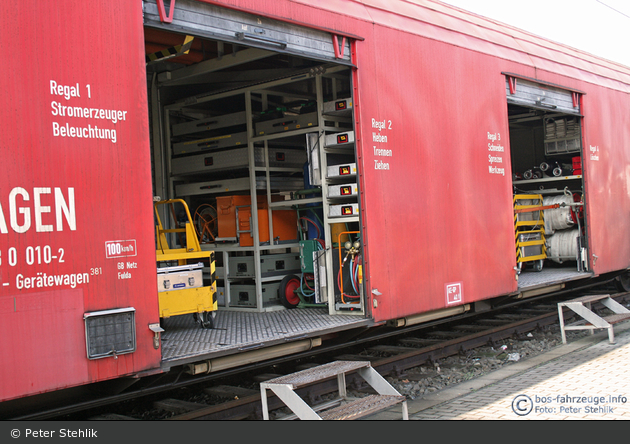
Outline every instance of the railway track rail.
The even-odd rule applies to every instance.
[[[558,325],[557,302],[577,297],[575,293],[543,298],[515,303],[474,315],[464,315],[445,321],[438,321],[402,330],[386,330],[370,338],[358,339],[352,344],[321,350],[316,354],[312,351],[291,357],[291,363],[278,359],[260,366],[202,380],[171,382],[138,391],[16,419],[106,419],[185,420],[253,420],[262,419],[259,383],[278,376],[335,360],[369,360],[372,367],[382,375],[397,378],[403,377],[410,370],[423,365],[430,365],[450,356],[461,354],[480,347],[497,344],[508,339],[523,339],[530,332]],[[296,392],[311,405],[323,402],[338,389],[336,378],[312,384]],[[368,388],[362,378],[353,373],[346,375],[349,390],[364,391]],[[620,303],[629,304],[630,294],[593,290],[588,293],[609,293]],[[286,406],[276,397],[268,393],[268,410],[282,409]],[[565,309],[565,319],[569,320],[573,313]],[[593,305],[595,310],[606,309]]]

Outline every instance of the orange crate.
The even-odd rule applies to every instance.
[[[217,210],[218,238],[237,238],[236,206],[238,208],[238,231],[250,230],[251,206],[251,199],[249,195],[227,196],[217,197]],[[273,210],[273,219],[274,237],[281,241],[298,240],[297,223],[297,212],[293,210]],[[259,233],[261,243],[269,242],[269,221],[267,199],[265,195],[257,196]],[[240,233],[239,246],[253,246],[253,238],[251,233]],[[281,201],[281,196],[273,196],[272,201]]]

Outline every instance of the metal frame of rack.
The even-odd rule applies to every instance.
[[[294,243],[274,243],[273,211],[278,209],[297,208],[308,203],[321,202],[323,206],[325,242],[328,247],[334,243],[330,233],[331,224],[339,223],[360,222],[357,212],[348,217],[329,218],[329,208],[340,200],[327,198],[329,185],[340,182],[326,179],[329,153],[343,153],[356,159],[353,141],[344,147],[324,146],[326,134],[345,131],[354,135],[353,131],[326,126],[325,121],[345,121],[354,126],[351,107],[343,112],[335,111],[326,115],[324,104],[322,77],[348,70],[348,66],[327,67],[325,72],[314,75],[295,76],[212,95],[185,99],[161,109],[156,104],[152,111],[162,115],[165,149],[156,143],[155,161],[164,164],[163,175],[156,174],[157,189],[163,189],[171,197],[181,197],[189,200],[192,195],[207,194],[198,191],[194,186],[176,185],[185,175],[175,176],[171,174],[170,150],[171,138],[171,112],[181,111],[192,103],[196,105],[230,97],[244,100],[247,134],[248,161],[247,165],[248,185],[244,179],[231,180],[230,184],[238,186],[240,191],[249,190],[251,198],[251,222],[253,246],[240,246],[236,244],[202,244],[202,248],[213,250],[223,255],[223,273],[225,304],[221,309],[233,309],[258,312],[284,309],[280,306],[264,306],[262,288],[264,283],[281,280],[282,276],[262,276],[260,265],[261,253],[273,250],[299,248],[299,239]],[[319,134],[319,150],[322,179],[322,198],[276,201],[272,201],[272,183],[276,178],[272,178],[271,173],[301,173],[304,169],[275,167],[269,165],[269,145],[271,141],[302,135],[315,132]],[[279,95],[283,93],[272,89],[296,82],[314,80],[317,102],[317,125],[265,135],[255,135],[252,104],[255,96],[261,102],[264,110],[268,94]],[[231,307],[231,285],[234,280],[229,270],[229,256],[237,252],[247,252],[253,254],[256,307]],[[257,192],[264,188],[267,196],[269,235],[269,245],[260,245]],[[326,257],[327,293],[330,314],[339,313],[335,306],[334,285],[332,249],[327,247]],[[225,193],[225,188],[212,188],[212,179],[206,179],[202,184],[209,194]],[[264,166],[256,165],[255,150],[262,149],[264,153]],[[354,195],[353,202],[358,209],[358,196]],[[188,195],[177,196],[177,188]],[[364,314],[362,309],[352,314]],[[264,180],[256,174],[264,173]],[[298,94],[286,93],[292,97]],[[346,114],[340,118],[334,115]],[[356,175],[351,178],[356,182]],[[291,187],[286,191],[294,191]]]

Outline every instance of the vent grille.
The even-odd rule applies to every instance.
[[[118,309],[87,313],[84,314],[85,327],[86,331],[86,342],[88,359],[96,359],[115,356],[134,352],[136,348],[135,319],[135,308],[123,308]]]

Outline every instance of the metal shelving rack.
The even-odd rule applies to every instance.
[[[232,97],[238,100],[244,100],[244,112],[247,135],[247,178],[213,181],[211,170],[203,180],[188,180],[187,175],[173,175],[169,155],[164,158],[169,197],[182,197],[189,201],[192,196],[219,194],[237,191],[249,191],[251,198],[251,233],[254,246],[242,246],[238,244],[202,244],[202,249],[212,250],[223,257],[223,267],[217,267],[217,278],[224,281],[225,304],[219,308],[259,312],[282,309],[280,305],[265,306],[263,299],[263,283],[282,280],[282,275],[263,276],[260,265],[261,253],[282,249],[291,250],[299,248],[299,242],[274,244],[273,211],[290,208],[295,209],[302,205],[322,202],[325,232],[327,288],[334,288],[332,249],[331,224],[359,222],[358,209],[358,195],[353,195],[355,212],[347,217],[331,218],[329,214],[331,206],[347,199],[327,198],[330,187],[340,183],[336,180],[327,178],[326,173],[330,154],[344,154],[355,158],[354,141],[344,144],[326,144],[327,135],[343,132],[354,135],[352,131],[343,130],[336,123],[332,126],[326,126],[326,122],[343,122],[352,125],[352,99],[344,101],[349,107],[344,110],[331,110],[325,105],[322,84],[322,76],[334,76],[348,67],[329,67],[326,72],[313,75],[293,76],[218,94],[187,98],[164,107],[163,115],[166,150],[171,148],[171,113],[183,110],[190,106]],[[319,151],[322,197],[296,200],[272,201],[272,189],[277,186],[277,174],[286,173],[287,177],[303,172],[303,169],[271,166],[269,160],[269,146],[271,142],[278,142],[289,137],[302,136],[319,133]],[[268,95],[283,95],[283,89],[294,82],[314,81],[317,104],[317,125],[269,134],[255,134],[252,103],[256,100],[262,102],[263,110],[267,107]],[[229,288],[241,278],[233,277],[229,265],[229,258],[237,253],[253,254],[256,301],[255,307],[231,307],[233,295]],[[267,199],[269,234],[269,245],[260,245],[257,195],[262,189],[266,192]],[[328,291],[329,312],[336,313],[334,291]],[[281,190],[286,192],[297,191],[295,181],[289,181],[289,185]],[[262,147],[264,163],[256,162],[256,155]],[[288,87],[285,96],[296,97],[300,94],[288,92]],[[356,176],[352,176],[353,189],[356,194]]]
[[[350,307],[346,304],[341,304],[336,301],[335,290],[336,275],[333,265],[334,244],[339,244],[338,240],[332,238],[332,225],[338,224],[360,223],[355,141],[354,129],[336,127],[332,128],[326,128],[322,126],[320,130],[318,143],[320,156],[319,160],[322,179],[321,183],[323,200],[323,210],[325,233],[327,276],[327,286],[329,298],[329,314],[341,313],[364,314],[363,294],[361,292],[358,304],[354,304]],[[335,100],[324,103],[323,97],[318,97],[319,114],[324,118],[336,119],[352,124],[353,102],[351,98],[334,98]],[[346,158],[344,162],[332,161],[335,157],[340,155]],[[318,91],[322,92],[321,79],[318,79]],[[342,187],[346,188],[346,192],[336,192]],[[353,312],[348,312],[347,308],[353,308]]]

